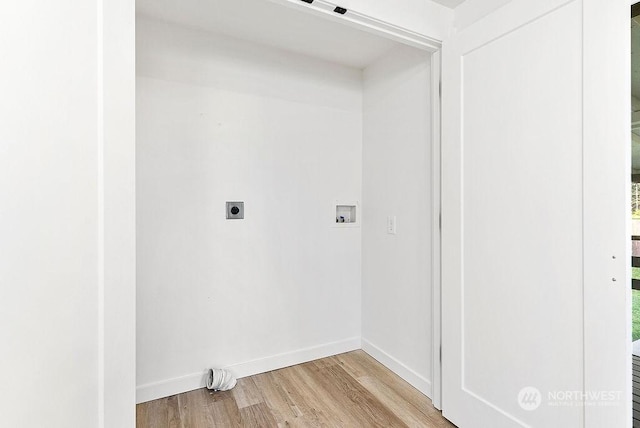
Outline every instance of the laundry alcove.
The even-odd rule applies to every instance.
[[[266,0],[164,1],[138,0],[136,26],[137,402],[142,402],[202,387],[207,367],[224,367],[241,377],[361,348],[431,397],[433,390],[434,320],[432,293],[436,292],[438,257],[437,217],[439,152],[437,145],[437,83],[439,67],[430,50],[402,43],[343,23],[349,14],[329,18]],[[348,206],[357,220],[347,227],[336,227],[336,206]],[[244,202],[244,219],[227,220],[224,210],[228,201]]]

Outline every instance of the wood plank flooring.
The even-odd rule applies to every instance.
[[[137,405],[137,428],[272,427],[412,427],[437,428],[454,427],[432,405],[429,399],[363,351],[355,351],[241,379],[232,391],[212,393],[205,388]]]

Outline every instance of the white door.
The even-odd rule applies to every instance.
[[[630,334],[627,321],[628,263],[626,219],[628,215],[629,149],[629,2],[616,0],[514,0],[454,35],[443,45],[442,248],[442,405],[444,415],[460,427],[630,427]]]

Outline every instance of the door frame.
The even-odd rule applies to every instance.
[[[442,231],[441,202],[441,111],[441,78],[442,74],[441,61],[441,49],[432,54],[431,61],[431,73],[432,113],[431,122],[432,126],[431,149],[432,161],[431,165],[432,223],[432,243],[431,247],[432,255],[431,265],[432,301],[432,392],[431,397],[432,403],[436,409],[442,410],[442,344],[441,315],[442,307],[441,292],[442,288],[441,277],[441,235]]]
[[[96,85],[98,104],[98,157],[95,161],[98,165],[96,209],[98,213],[97,239],[98,267],[96,274],[98,285],[97,375],[98,381],[98,427],[118,427],[135,426],[136,362],[136,245],[135,112],[135,0],[97,0],[96,30],[97,34],[96,58],[98,73]]]
[[[631,290],[630,245],[631,217],[628,210],[631,168],[630,119],[629,109],[631,104],[630,45],[629,27],[630,7],[626,0],[583,0],[583,67],[583,134],[585,151],[584,162],[584,175],[584,217],[585,231],[592,231],[584,235],[584,337],[585,391],[618,391],[623,398],[620,408],[585,407],[585,427],[630,425],[632,420],[631,359]],[[622,144],[604,145],[604,141],[618,141]]]
[[[100,146],[99,175],[100,197],[98,204],[100,222],[98,231],[100,259],[99,282],[100,327],[98,331],[100,395],[99,426],[135,426],[136,383],[135,378],[135,296],[136,292],[135,265],[135,188],[135,0],[118,0],[111,2],[96,0],[98,5],[97,27],[99,34],[97,57],[100,73],[97,85],[99,96]],[[269,0],[284,6],[304,10],[310,13],[432,53],[431,91],[434,95],[440,92],[440,59],[441,38],[424,34],[350,10],[348,15],[337,17],[333,12],[334,4],[324,0],[315,0],[312,5],[294,0]],[[440,204],[440,96],[432,105],[432,177],[430,189],[434,203],[431,229],[434,237],[432,260],[426,261],[432,265],[432,399],[437,408],[441,400],[440,367]]]

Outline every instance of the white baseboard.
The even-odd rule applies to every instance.
[[[361,349],[361,342],[359,337],[353,338],[289,352],[231,365],[224,368],[229,370],[238,378],[245,377],[278,369],[350,351]],[[201,388],[206,386],[206,369],[204,371],[162,381],[141,385],[136,388],[136,402],[141,403]]]
[[[136,404],[138,404],[157,399],[166,397],[200,388],[206,386],[206,379],[207,371],[201,372],[170,379],[137,386],[136,391]]]
[[[393,357],[375,345],[363,338],[362,341],[362,350],[381,363],[428,397],[431,398],[432,394],[432,385],[430,381]]]

